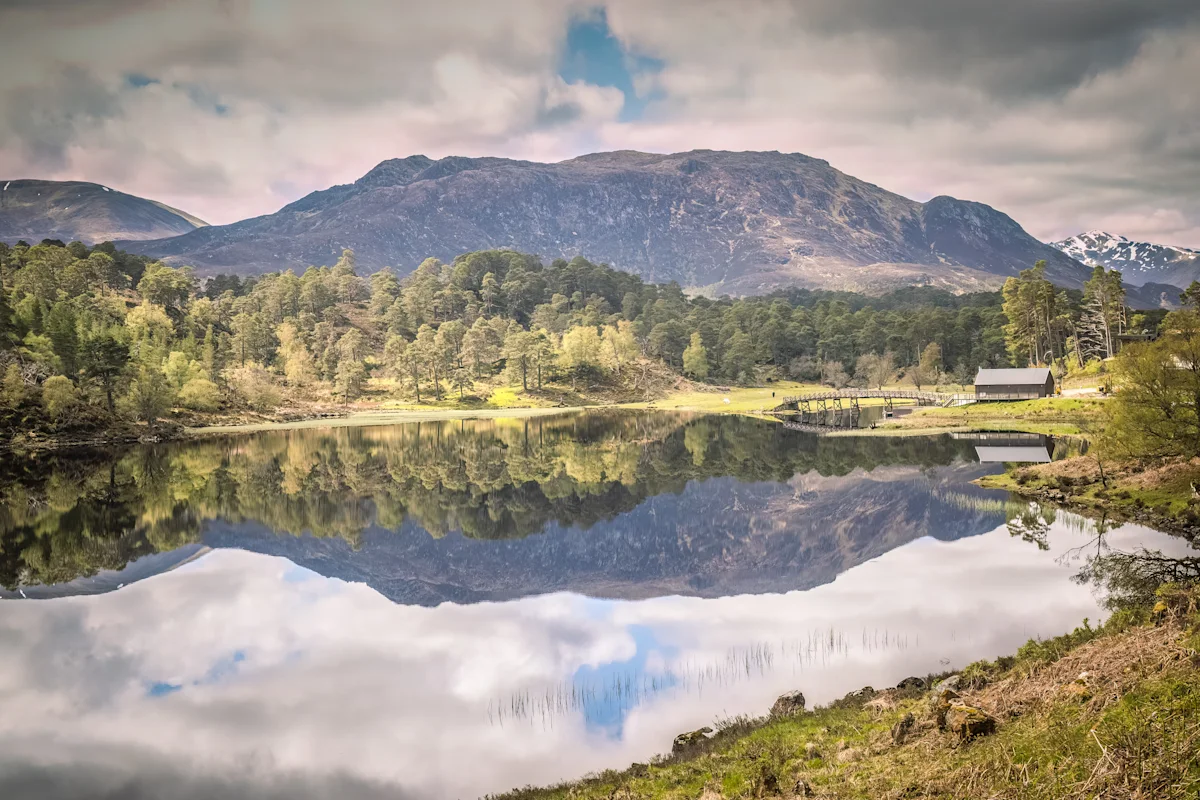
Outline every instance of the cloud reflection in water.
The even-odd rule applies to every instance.
[[[426,607],[397,605],[365,585],[324,578],[279,558],[219,549],[190,564],[107,595],[4,604],[0,632],[0,789],[35,786],[43,798],[76,796],[105,775],[137,774],[143,793],[154,795],[156,774],[179,796],[368,796],[465,797],[622,766],[668,749],[673,735],[733,714],[762,714],[777,694],[800,687],[812,703],[826,702],[864,685],[891,686],[899,679],[1010,652],[1030,637],[1055,635],[1102,613],[1092,588],[1070,581],[1088,534],[1060,516],[1047,533],[1048,553],[1010,534],[1006,528],[949,543],[922,538],[841,574],[834,582],[803,592],[706,598],[670,596],[637,601],[597,600],[563,592],[506,602]],[[1107,537],[1114,547],[1171,546],[1170,538],[1128,525]]]

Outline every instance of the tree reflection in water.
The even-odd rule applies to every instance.
[[[5,463],[0,469],[0,585],[9,587],[61,582],[102,569],[118,569],[133,558],[198,542],[205,521],[255,522],[276,532],[342,538],[354,546],[369,526],[396,529],[407,519],[437,538],[455,530],[470,538],[494,540],[526,537],[552,524],[586,527],[628,511],[654,495],[681,492],[690,481],[730,475],[739,480],[784,482],[801,473],[837,476],[899,463],[925,469],[973,459],[971,447],[946,437],[825,439],[745,417],[612,411],[520,419],[431,422],[375,427],[292,430],[132,448],[122,453],[93,452]]]

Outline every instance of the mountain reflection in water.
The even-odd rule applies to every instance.
[[[980,490],[968,481],[1001,467],[977,464],[973,445],[947,437],[823,439],[750,418],[659,413],[592,412],[539,418],[461,421],[362,428],[307,429],[135,448],[115,458],[107,454],[12,464],[0,506],[0,585],[35,596],[97,591],[145,575],[94,575],[101,570],[119,570],[132,559],[189,546],[235,547],[279,555],[329,576],[365,581],[398,602],[429,604],[508,598],[559,590],[618,597],[688,594],[706,596],[803,588],[832,580],[838,572],[922,535],[952,539],[992,529],[1005,518],[1004,495]],[[75,582],[52,590],[37,586]]]
[[[6,588],[0,614],[0,797],[76,798],[104,796],[304,798],[471,797],[645,760],[668,749],[675,734],[741,714],[762,714],[781,692],[801,688],[811,703],[1012,652],[1031,636],[1052,636],[1104,615],[1106,591],[1141,592],[1157,575],[1109,549],[1186,551],[1185,543],[1133,525],[1106,531],[1083,519],[973,486],[972,479],[1003,467],[977,461],[976,442],[949,437],[821,438],[755,419],[659,413],[591,412],[550,417],[287,431],[135,448],[123,453],[8,461],[0,487],[0,581]]]

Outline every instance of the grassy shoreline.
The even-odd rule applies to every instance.
[[[42,431],[16,435],[5,443],[12,449],[37,450],[120,443],[303,428],[393,424],[426,421],[534,416],[596,408],[616,408],[748,415],[776,420],[770,413],[788,395],[819,391],[825,387],[783,380],[760,387],[730,387],[691,385],[646,400],[554,390],[522,393],[515,387],[499,387],[485,396],[418,403],[380,398],[346,407],[326,403],[301,401],[272,413],[191,414],[152,425],[125,423],[106,430]],[[921,408],[906,416],[882,422],[872,429],[830,431],[829,436],[906,436],[982,430],[1005,430],[1064,435],[1079,435],[1080,409],[1092,409],[1082,416],[1095,415],[1098,401],[1055,398],[1045,400],[952,409]],[[882,400],[863,400],[863,406],[880,405]]]
[[[1003,489],[1025,498],[1067,508],[1088,517],[1109,522],[1131,522],[1194,539],[1200,534],[1200,498],[1190,487],[1200,484],[1200,460],[1173,459],[1147,463],[1105,464],[1105,474],[1101,476],[1099,463],[1092,457],[1079,456],[1056,462],[1015,467],[1003,473],[982,478],[977,482],[986,488]]]
[[[416,422],[475,419],[508,418],[528,418],[566,413],[595,407],[581,406],[562,407],[534,407],[503,409],[493,408],[465,409],[461,410],[432,408],[427,410],[387,409],[357,411],[341,417],[319,417],[287,421],[204,426],[184,429],[185,436],[196,437],[208,435],[248,433],[273,430],[287,430],[320,427],[352,427],[386,425]]]
[[[949,685],[957,687],[949,694],[912,685],[878,692],[867,687],[825,707],[799,714],[727,721],[711,738],[700,737],[669,756],[550,787],[517,789],[492,800],[532,800],[633,798],[725,800],[768,797],[907,798],[1017,797],[1028,798],[1191,798],[1200,786],[1200,765],[1192,757],[1200,745],[1200,620],[1197,590],[1163,586],[1153,613],[1144,607],[1115,613],[1102,627],[1087,626],[1052,640],[1029,642],[1013,656],[967,666]]]

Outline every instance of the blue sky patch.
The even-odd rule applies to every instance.
[[[226,116],[230,110],[228,104],[222,102],[218,95],[195,83],[174,83],[174,88],[184,92],[192,103],[199,108],[206,110],[218,116]]]
[[[675,653],[674,648],[665,648],[660,645],[652,627],[641,625],[632,625],[627,629],[637,645],[633,658],[620,662],[612,662],[595,667],[589,665],[578,668],[573,677],[572,686],[583,695],[582,707],[586,729],[598,732],[612,739],[620,739],[623,734],[623,724],[629,712],[656,693],[669,689],[677,682],[671,674],[650,676],[645,672],[649,655],[658,649],[666,658]]]
[[[160,83],[158,79],[139,73],[130,73],[125,75],[125,82],[129,87],[137,89],[143,88],[147,86]]]
[[[620,117],[623,122],[641,119],[648,102],[657,98],[655,94],[639,97],[634,86],[634,75],[661,71],[665,64],[661,60],[630,53],[611,32],[604,9],[596,9],[592,13],[573,20],[568,29],[565,49],[558,70],[560,76],[569,83],[582,81],[594,85],[617,88],[624,94],[624,103]]]
[[[244,651],[239,649],[228,656],[218,659],[201,678],[191,681],[190,686],[200,686],[219,682],[236,674],[240,665],[247,659]],[[180,691],[184,688],[183,684],[175,684],[163,681],[157,681],[147,684],[147,695],[151,697],[163,697]]]

